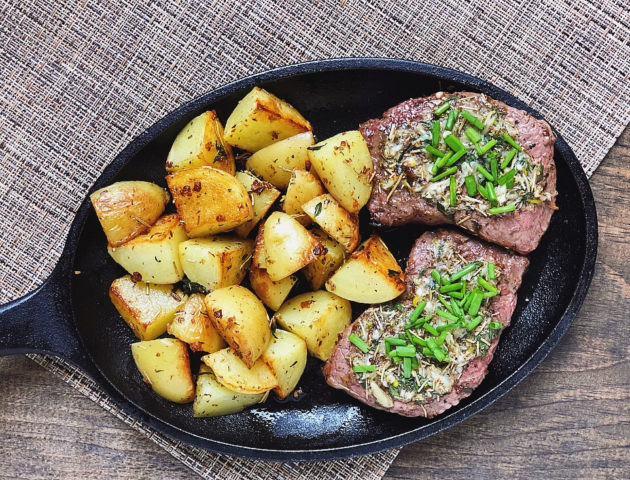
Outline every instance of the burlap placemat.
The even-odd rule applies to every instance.
[[[227,0],[209,2],[155,3],[68,1],[43,0],[39,2],[0,2],[0,301],[5,302],[31,291],[49,275],[61,251],[68,227],[82,198],[105,166],[134,137],[171,110],[198,95],[237,78],[274,67],[314,59],[353,56],[394,57],[433,63],[469,72],[506,89],[544,114],[572,146],[590,176],[630,119],[630,11],[627,0],[535,1],[486,0],[423,2],[300,0],[291,2]],[[264,468],[259,463],[210,454],[170,440],[133,421],[108,400],[88,378],[63,362],[49,357],[35,357],[37,361],[151,439],[206,478],[267,478],[272,471],[274,478],[380,478],[395,457],[396,451],[346,461],[311,464],[277,464],[274,469]]]

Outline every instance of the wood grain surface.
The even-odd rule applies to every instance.
[[[553,353],[532,375],[494,405],[460,425],[426,440],[405,447],[388,472],[387,479],[439,478],[444,479],[529,479],[630,478],[630,194],[630,128],[627,129],[591,179],[597,204],[600,230],[600,244],[595,277],[586,301],[575,323]],[[192,472],[143,436],[131,429],[54,376],[24,357],[0,358],[0,478],[55,478],[74,479],[97,478],[133,478],[172,479],[193,477]]]

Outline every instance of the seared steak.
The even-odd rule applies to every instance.
[[[451,94],[439,92],[431,96],[409,100],[387,111],[382,118],[368,121],[361,125],[360,130],[369,147],[375,168],[374,187],[368,208],[375,220],[386,226],[420,223],[430,225],[455,224],[486,240],[526,254],[535,249],[548,226],[555,207],[556,172],[553,156],[554,135],[547,123],[519,110],[481,94],[462,92]],[[439,162],[446,154],[451,154],[443,166]],[[458,150],[466,148],[463,155],[457,155]],[[466,185],[466,177],[476,185]],[[456,179],[451,187],[451,175]]]
[[[526,258],[453,231],[440,230],[423,234],[416,242],[410,254],[406,273],[407,290],[400,302],[371,307],[346,329],[324,368],[324,374],[328,383],[373,407],[411,417],[422,416],[431,418],[456,405],[479,385],[485,376],[502,330],[509,325],[516,303],[516,293],[529,262]]]

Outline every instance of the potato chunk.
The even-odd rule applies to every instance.
[[[251,394],[241,393],[228,389],[217,381],[216,377],[209,367],[204,364],[201,364],[197,381],[195,398],[193,406],[194,417],[209,417],[225,415],[239,412],[248,407],[261,402],[264,397],[264,393]]]
[[[353,252],[359,242],[359,220],[358,215],[349,212],[345,209],[329,194],[325,194],[314,198],[302,205],[303,211],[327,233],[339,243],[345,247],[348,252]]]
[[[236,173],[237,180],[242,183],[251,197],[254,215],[252,219],[236,227],[234,231],[239,236],[243,238],[247,237],[250,232],[258,222],[262,219],[278,197],[280,196],[280,192],[269,182],[259,180],[256,176],[249,172],[245,171]]]
[[[308,131],[286,139],[264,148],[251,155],[247,161],[246,165],[248,169],[261,178],[269,182],[278,188],[283,189],[287,188],[291,178],[292,171],[297,168],[306,169],[308,158],[308,148],[314,144],[314,140],[312,132]]]
[[[109,290],[110,299],[122,317],[140,340],[152,340],[166,332],[167,324],[173,321],[174,315],[183,304],[187,298],[181,290],[174,290],[172,285],[159,285],[141,282],[136,284],[129,274],[114,281]]]
[[[90,195],[90,199],[110,245],[115,247],[121,245],[148,230],[164,211],[165,207],[169,200],[169,195],[164,189],[150,182],[136,181],[122,181],[98,190]]]
[[[299,270],[312,261],[323,252],[323,246],[298,222],[283,212],[273,212],[265,223],[263,236],[266,254],[264,262],[269,277],[274,281],[279,281]]]
[[[316,258],[315,260],[304,267],[303,271],[304,275],[311,285],[313,290],[319,290],[334,271],[341,266],[345,259],[346,252],[344,247],[320,229],[314,229],[309,232],[321,242],[324,247],[324,253]]]
[[[182,279],[184,274],[179,256],[179,245],[188,239],[177,214],[162,216],[147,232],[117,247],[108,246],[108,251],[112,258],[130,273],[134,275],[140,274],[142,281],[161,284],[170,284],[175,283]]]
[[[274,391],[279,398],[284,399],[295,389],[305,369],[307,358],[307,347],[305,341],[296,335],[289,332],[278,329],[274,332],[272,341],[261,357],[262,361],[268,366],[278,381],[278,386],[274,388]]]
[[[200,237],[228,231],[241,224],[253,218],[253,210],[250,198],[244,186],[233,176],[223,171],[210,167],[201,167],[191,169],[181,170],[167,176],[166,179],[178,212],[183,222],[186,233],[191,237]]]
[[[381,303],[394,299],[405,291],[405,284],[402,270],[387,247],[379,236],[373,235],[355,251],[347,262],[340,267],[326,283],[327,290],[349,300],[361,303]]]
[[[211,236],[209,237],[192,239],[179,244],[179,254],[184,273],[192,281],[202,285],[211,291],[228,286],[240,284],[246,274],[253,251],[255,243],[251,240],[225,236]]]
[[[310,123],[291,105],[272,94],[255,86],[254,89],[241,100],[226,122],[224,137],[225,141],[233,146],[252,152],[256,152],[262,148],[297,134],[312,130]]]
[[[205,297],[205,302],[213,325],[230,346],[235,349],[248,368],[252,368],[256,361],[267,347],[271,338],[270,322],[265,307],[252,292],[241,286],[232,286],[216,290]]]
[[[292,217],[303,225],[308,225],[312,223],[312,219],[302,210],[302,205],[312,199],[325,193],[325,191],[320,181],[312,174],[305,170],[299,169],[295,169],[292,174],[283,204],[283,211]]]
[[[278,386],[278,381],[271,371],[263,361],[259,359],[249,368],[232,348],[228,348],[202,357],[202,361],[212,369],[219,383],[232,390],[242,393],[256,394],[270,390]]]
[[[195,389],[191,373],[188,352],[186,344],[177,339],[166,338],[154,340],[138,342],[131,345],[132,354],[137,367],[145,382],[149,384],[156,393],[167,400],[178,403],[188,403],[194,400]]]
[[[256,240],[256,246],[254,252],[250,269],[249,279],[252,288],[258,297],[271,309],[275,311],[280,307],[287,297],[298,279],[296,275],[290,275],[276,282],[272,281],[263,265],[265,265],[266,252],[264,246],[264,225],[260,225],[258,234]]]
[[[309,158],[323,183],[332,196],[347,210],[356,214],[369,200],[372,187],[371,182],[373,170],[373,165],[370,153],[360,131],[347,131],[319,143],[308,151]]]
[[[175,314],[172,322],[167,325],[167,332],[188,344],[193,351],[200,351],[212,353],[226,347],[226,343],[216,330],[213,325],[208,314],[203,294],[192,294],[188,299],[183,306],[180,307]]]
[[[235,162],[231,146],[223,141],[223,127],[214,110],[202,113],[189,122],[177,136],[168,155],[166,163],[166,171],[173,172],[184,169],[205,166],[210,166],[224,171],[234,176],[235,171]]]
[[[332,352],[337,341],[338,335],[350,324],[352,315],[350,302],[331,293],[322,290],[314,292],[301,294],[285,302],[275,314],[273,319],[283,328],[305,340],[309,353],[325,362]]]

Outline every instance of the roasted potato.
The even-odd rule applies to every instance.
[[[162,217],[145,233],[117,247],[108,246],[108,251],[112,258],[130,273],[135,276],[140,275],[144,282],[163,284],[170,284],[175,283],[182,279],[184,274],[179,256],[179,245],[188,239],[177,214],[171,214]]]
[[[302,338],[306,343],[309,352],[314,356],[324,361],[328,359],[336,343],[339,334],[345,330],[351,321],[352,315],[350,302],[329,292],[319,291],[301,294],[285,302],[275,314],[274,319],[282,328]]]
[[[225,236],[211,236],[209,237],[192,239],[179,244],[179,256],[184,273],[191,281],[201,284],[210,291],[228,286],[240,284],[246,274],[253,252],[254,242],[251,240]]]
[[[259,359],[250,367],[246,365],[232,347],[202,357],[202,361],[211,368],[216,377],[217,381],[229,389],[242,393],[256,394],[270,390],[278,386],[278,381],[271,371],[263,361]]]
[[[261,357],[262,361],[266,364],[278,381],[278,386],[274,388],[274,391],[279,398],[284,399],[295,389],[305,369],[307,358],[307,347],[305,341],[296,335],[286,331],[276,329],[273,335],[273,339]]]
[[[204,299],[204,295],[200,294],[192,294],[187,300],[184,305],[179,308],[175,314],[172,322],[167,325],[167,332],[179,339],[188,344],[191,350],[212,353],[228,346],[216,330],[213,325],[208,314]]]
[[[90,195],[91,202],[107,238],[109,245],[116,247],[134,238],[149,229],[162,214],[169,199],[168,193],[163,189],[153,183],[140,181],[122,181],[98,190]]]
[[[335,199],[349,212],[356,213],[367,203],[370,197],[372,187],[371,182],[373,170],[373,165],[370,153],[360,131],[347,131],[320,142],[308,151],[309,159],[317,172],[322,182]]]
[[[209,367],[202,363],[197,380],[196,392],[193,407],[194,417],[210,417],[230,414],[239,412],[249,406],[259,403],[263,400],[265,393],[249,394],[241,393],[228,389],[217,381],[216,377]]]
[[[130,275],[114,280],[109,290],[110,299],[122,317],[140,340],[152,340],[166,332],[167,326],[172,321],[177,310],[183,305],[187,298],[181,290],[175,290],[173,285],[160,285],[134,281]]]
[[[260,225],[258,234],[256,238],[256,246],[254,252],[250,269],[249,278],[251,286],[258,297],[271,309],[275,311],[280,307],[287,297],[298,279],[296,275],[290,275],[276,282],[272,281],[263,265],[265,265],[266,252],[264,246],[264,225]]]
[[[314,140],[312,132],[308,131],[286,139],[264,148],[251,155],[247,161],[246,167],[259,177],[281,189],[287,188],[291,178],[291,173],[295,168],[306,169],[308,161],[308,148],[314,144]]]
[[[155,340],[138,342],[131,345],[132,354],[137,367],[146,383],[150,385],[157,394],[170,401],[178,403],[188,403],[194,400],[195,394],[195,389],[191,373],[187,345],[178,339],[165,338]]]
[[[216,290],[205,297],[205,301],[211,321],[219,333],[231,347],[235,349],[248,368],[252,368],[256,361],[267,347],[271,339],[270,322],[265,307],[252,292],[241,286],[232,286]]]
[[[345,209],[329,194],[325,194],[314,198],[302,205],[303,211],[327,233],[339,243],[344,246],[348,252],[353,252],[359,242],[359,219],[357,214],[351,213]]]
[[[300,133],[313,130],[310,123],[291,105],[268,92],[255,86],[254,89],[241,100],[226,122],[224,137],[225,141],[231,145],[251,152],[255,152],[267,146]]]
[[[319,229],[314,229],[309,232],[321,242],[324,248],[324,253],[303,268],[304,275],[311,285],[313,290],[319,290],[334,271],[341,266],[345,259],[346,252],[344,247],[323,231]]]
[[[291,177],[284,200],[282,209],[286,213],[291,216],[303,225],[308,225],[312,223],[312,219],[302,210],[302,205],[312,199],[325,193],[325,191],[320,181],[308,171],[300,169],[295,169],[292,173]]]
[[[241,224],[253,218],[253,210],[250,198],[244,186],[233,176],[223,171],[210,167],[201,167],[190,169],[181,170],[165,177],[187,234],[191,237],[200,237],[228,231]]]
[[[387,247],[378,235],[373,235],[356,250],[351,256],[329,279],[326,283],[326,289],[335,294],[352,301],[369,304],[386,302],[395,298],[405,291],[405,284],[402,270]]]
[[[254,227],[264,216],[275,201],[281,194],[273,185],[268,182],[259,180],[256,176],[249,172],[245,171],[236,173],[237,180],[243,184],[250,196],[253,208],[253,218],[250,220],[236,227],[234,231],[237,235],[243,238],[247,237],[250,232]]]
[[[203,113],[191,120],[177,136],[167,157],[166,169],[169,173],[184,169],[205,166],[210,166],[224,171],[234,176],[235,171],[235,162],[231,146],[223,141],[223,127],[214,110]]]
[[[273,212],[265,222],[263,236],[266,255],[264,262],[265,267],[272,281],[279,281],[299,270],[312,261],[319,255],[323,253],[323,246],[301,224],[287,214],[280,212]]]

